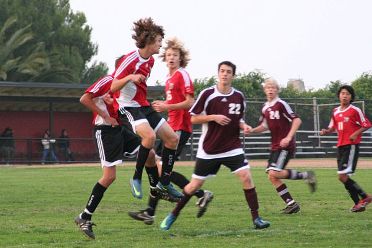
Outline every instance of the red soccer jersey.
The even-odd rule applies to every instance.
[[[112,84],[113,77],[109,75],[104,77],[103,77],[90,86],[85,92],[85,93],[89,93],[93,94],[93,100],[99,109],[108,114],[112,117],[118,119],[118,115],[113,106],[114,105],[109,105],[104,102],[103,97],[106,93],[110,91],[111,84]],[[101,116],[96,113],[93,113],[94,117],[93,118],[93,125],[107,125],[111,126],[111,124],[105,121]]]
[[[186,93],[194,97],[194,91],[193,84],[191,80],[189,75],[184,68],[179,68],[173,75],[167,78],[165,87],[166,97],[166,102],[170,104],[174,104],[182,102],[186,100]],[[168,110],[168,122],[172,129],[176,131],[181,130],[191,133],[192,131],[192,126],[190,118],[190,112],[186,109],[181,109],[177,110]]]
[[[271,134],[271,149],[274,151],[281,149],[283,149],[280,145],[280,141],[287,136],[291,128],[292,122],[293,119],[298,118],[297,114],[293,112],[290,106],[284,101],[279,98],[277,98],[269,102],[265,103],[262,109],[262,115],[260,119],[260,123],[270,130]],[[295,138],[293,138],[285,149],[294,150],[295,148]]]
[[[240,139],[240,123],[243,119],[245,108],[245,102],[244,95],[239,91],[233,88],[229,94],[221,94],[215,85],[204,90],[199,94],[198,98],[193,106],[190,110],[191,115],[196,115],[200,114],[211,115],[217,114],[220,115],[224,115],[230,118],[231,120],[228,125],[223,126],[213,121],[211,121],[202,125],[202,134],[199,141],[198,151],[196,157],[204,159],[209,159],[234,156],[244,153]]]
[[[361,142],[361,138],[362,134],[359,135],[356,140],[352,141],[350,140],[350,136],[356,131],[361,128],[370,128],[371,124],[370,122],[359,108],[355,106],[351,105],[346,108],[347,109],[342,110],[338,107],[334,108],[332,114],[331,120],[328,128],[336,128],[338,135],[338,141],[337,146],[341,146],[353,144],[358,144]]]
[[[116,79],[121,79],[131,74],[143,74],[147,79],[139,84],[130,81],[120,90],[116,100],[118,104],[117,108],[128,107],[133,107],[148,106],[150,105],[147,99],[147,86],[146,81],[150,75],[151,70],[154,64],[154,59],[152,56],[147,59],[143,59],[140,55],[138,49],[126,55],[119,61],[118,66],[112,76]]]

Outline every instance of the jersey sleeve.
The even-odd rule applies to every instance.
[[[180,82],[179,85],[181,91],[184,95],[188,94],[192,96],[194,96],[194,89],[192,81],[188,73],[183,69],[182,69],[177,72],[177,81]]]
[[[115,69],[114,76],[112,76],[116,79],[121,79],[133,73],[132,64],[133,56],[126,56],[120,63],[116,70]]]
[[[205,111],[205,105],[208,95],[204,89],[199,95],[193,106],[191,107],[189,111],[191,115],[196,115],[200,114]]]
[[[291,108],[289,104],[283,101],[281,102],[282,104],[282,108],[281,108],[283,115],[287,118],[292,120],[296,118],[300,118],[299,117]]]
[[[366,128],[370,128],[372,126],[370,121],[367,118],[363,112],[358,108],[356,110],[357,114],[356,117],[356,121],[361,127]]]
[[[86,93],[91,93],[93,96],[93,98],[101,96],[110,91],[110,89],[112,81],[112,77],[103,77],[103,78],[99,80],[90,86],[85,92]]]

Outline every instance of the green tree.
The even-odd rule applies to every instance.
[[[49,61],[45,52],[44,45],[41,41],[30,46],[26,53],[20,54],[17,51],[28,45],[33,39],[33,35],[30,31],[30,24],[24,27],[16,30],[9,35],[7,35],[8,30],[17,23],[17,18],[13,16],[8,18],[4,23],[0,31],[0,80],[13,80],[13,76],[17,75],[20,77],[26,77],[33,78],[39,76],[43,70],[49,67]]]
[[[84,72],[93,71],[86,68],[88,63],[97,52],[97,45],[90,41],[92,29],[86,23],[86,19],[84,14],[79,12],[75,13],[70,9],[69,0],[0,0],[0,23],[4,23],[9,16],[17,16],[18,22],[7,33],[8,36],[16,30],[31,24],[30,30],[34,35],[34,39],[20,49],[17,49],[15,56],[28,53],[33,45],[44,42],[45,50],[49,58],[50,67],[45,69],[41,75],[31,80],[54,82],[72,82],[77,83],[82,81],[85,77]],[[25,80],[14,75],[15,81]],[[93,63],[91,67],[99,66],[99,63]]]
[[[355,90],[358,99],[367,99],[372,100],[372,74],[370,73],[363,73],[360,77],[353,81],[351,85]]]

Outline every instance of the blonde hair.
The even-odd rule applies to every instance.
[[[262,85],[264,89],[267,85],[271,84],[269,85],[274,85],[279,91],[280,89],[280,87],[277,81],[278,80],[276,80],[273,78],[267,78],[267,80],[266,78],[262,84]]]
[[[190,60],[190,55],[188,50],[186,49],[185,48],[183,44],[178,38],[175,37],[167,39],[166,44],[166,45],[163,49],[163,50],[159,56],[162,60],[165,63],[166,51],[170,49],[178,50],[180,53],[180,66],[184,68],[188,65],[188,63]]]

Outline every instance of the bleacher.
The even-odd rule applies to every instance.
[[[324,136],[319,136],[319,132],[313,131],[298,131],[296,135],[296,152],[295,156],[299,158],[304,158],[335,157],[337,149],[336,145],[337,143],[337,138],[336,134]],[[245,152],[248,158],[267,158],[270,152],[271,137],[269,132],[263,132],[265,133],[244,137],[242,134],[241,139],[244,145]],[[194,160],[197,151],[199,139],[201,134],[201,130],[194,130],[194,131],[187,144],[186,143],[185,151],[183,155],[183,160]],[[365,157],[372,157],[372,132],[365,132],[362,137],[362,141],[360,145],[360,156]]]

